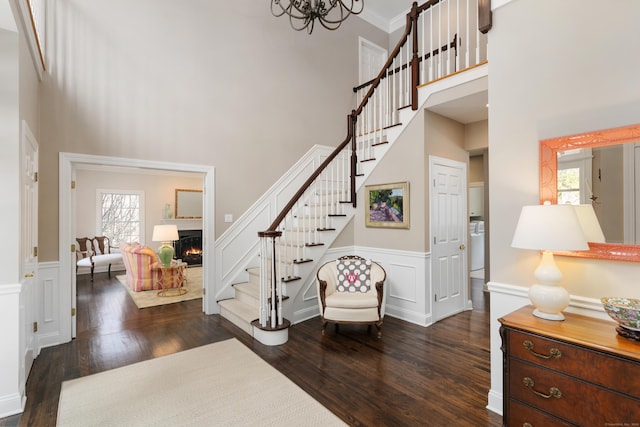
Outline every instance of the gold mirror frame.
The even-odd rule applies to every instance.
[[[175,219],[202,219],[202,212],[203,194],[202,190],[182,189],[175,189]]]
[[[540,141],[540,204],[549,201],[553,204],[557,203],[557,154],[562,151],[585,148],[603,147],[633,142],[640,142],[640,124],[634,125],[548,139]],[[553,252],[560,255],[589,258],[635,262],[640,262],[640,245],[596,243],[589,242],[590,251]]]

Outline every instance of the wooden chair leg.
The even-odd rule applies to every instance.
[[[94,277],[94,266],[92,266],[91,269],[91,281],[93,281]]]

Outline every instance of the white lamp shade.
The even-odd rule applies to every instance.
[[[175,241],[179,239],[178,230],[176,224],[170,224],[166,225],[155,225],[153,231],[152,241],[166,242],[171,241]]]
[[[542,205],[523,206],[512,242],[512,247],[526,249],[556,251],[589,250],[588,244],[573,205],[557,205],[546,204]]]
[[[573,205],[586,238],[587,242],[601,243],[605,243],[605,237],[602,230],[593,207],[591,204],[585,204],[581,205]]]

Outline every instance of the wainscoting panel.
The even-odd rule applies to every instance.
[[[432,323],[432,309],[430,301],[431,288],[430,279],[430,253],[391,250],[381,248],[355,247],[354,252],[365,258],[369,258],[381,264],[387,273],[387,289],[385,314],[394,317],[426,327]]]
[[[59,262],[46,262],[38,264],[38,286],[39,292],[38,299],[40,303],[38,320],[39,326],[37,335],[38,351],[42,348],[61,344],[67,341],[61,334],[61,319],[66,317],[61,314],[62,307],[68,304],[61,304],[61,292],[59,274]],[[69,298],[65,296],[65,301]]]
[[[19,376],[20,368],[20,355],[23,349],[19,348],[20,344],[20,302],[21,284],[0,284],[0,322],[3,326],[3,334],[4,340],[0,349],[0,358],[4,361],[0,365],[0,419],[23,411],[25,402],[24,385]]]
[[[393,278],[393,286],[389,286],[389,298],[401,300],[411,303],[417,303],[416,295],[417,291],[416,265],[410,265],[391,263],[388,267],[388,274],[390,278]]]

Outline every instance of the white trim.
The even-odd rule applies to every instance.
[[[357,16],[361,19],[373,25],[381,30],[387,32],[385,33],[390,33],[390,26],[384,18],[378,14],[371,11],[370,9],[364,8],[362,12]]]
[[[214,197],[215,179],[215,170],[214,166],[165,162],[60,152],[59,157],[59,230],[60,296],[72,295],[71,286],[72,279],[71,275],[74,270],[70,249],[73,242],[75,225],[71,223],[71,188],[72,172],[76,164],[100,164],[109,166],[164,170],[171,170],[179,172],[192,172],[204,174],[203,181],[203,193],[204,197],[203,216],[203,280],[205,294],[203,298],[203,311],[207,314],[211,314],[212,308],[215,304],[215,293],[213,281],[215,265],[214,243],[215,239],[215,201]],[[72,337],[71,303],[74,296],[70,298],[60,297],[60,316],[59,335],[62,342],[70,341]]]
[[[45,69],[41,59],[39,45],[37,40],[37,36],[34,32],[31,20],[31,13],[30,13],[27,1],[9,0],[18,11],[19,19],[22,32],[26,39],[34,66],[39,79],[41,82],[43,73]]]
[[[0,296],[7,295],[20,294],[22,285],[19,283],[15,284],[0,284]]]
[[[491,7],[491,10],[494,11],[501,7],[506,5],[516,0],[493,0]]]
[[[405,29],[406,27],[406,15],[410,12],[411,8],[410,8],[405,11],[405,13],[400,14],[390,20],[389,25],[389,31],[388,31],[390,34],[398,30]]]

